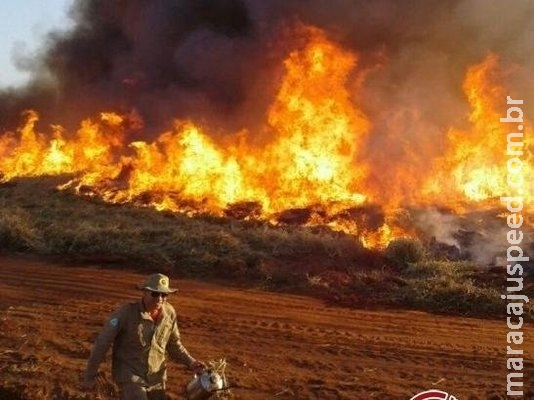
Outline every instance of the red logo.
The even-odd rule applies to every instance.
[[[458,400],[456,397],[446,392],[445,392],[438,390],[427,390],[429,391],[422,392],[412,397],[410,400]]]

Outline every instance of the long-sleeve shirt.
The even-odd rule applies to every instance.
[[[109,349],[113,344],[112,359],[112,376],[116,383],[136,382],[148,385],[153,385],[166,380],[166,354],[190,367],[195,360],[181,343],[179,330],[177,324],[176,312],[173,306],[164,302],[158,319],[155,323],[144,309],[142,302],[128,303],[115,311],[110,317],[96,339],[86,368],[85,379],[90,380],[96,376],[100,365]]]

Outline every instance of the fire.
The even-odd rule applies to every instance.
[[[499,119],[505,115],[506,105],[506,91],[499,83],[499,58],[492,53],[480,63],[469,68],[463,86],[464,92],[471,107],[469,117],[470,129],[451,128],[448,133],[449,146],[444,156],[435,162],[434,175],[427,187],[430,196],[434,199],[446,196],[448,200],[447,205],[461,209],[466,207],[480,206],[489,201],[493,202],[501,196],[510,195],[510,188],[507,182],[507,145],[508,124],[501,123]],[[531,141],[527,139],[523,145],[524,157],[523,174],[525,185],[523,196],[528,204],[531,198],[534,177],[528,163],[530,155]],[[532,127],[527,120],[524,124],[524,138],[531,137]]]
[[[271,169],[276,166],[277,171],[269,170],[265,171],[276,179],[265,182],[271,190],[278,192],[271,200],[271,206],[277,209],[303,206],[316,203],[322,204],[334,201],[353,203],[363,203],[367,197],[361,192],[363,179],[366,175],[366,167],[361,160],[357,162],[358,152],[369,131],[369,123],[366,117],[350,102],[349,93],[345,87],[347,76],[356,66],[356,57],[327,41],[321,31],[311,30],[309,35],[313,38],[304,50],[291,53],[285,64],[287,73],[276,100],[269,114],[269,123],[281,138],[267,151],[269,164],[264,167]]]
[[[83,121],[80,129],[73,138],[69,140],[64,137],[64,132],[60,126],[52,126],[53,131],[50,137],[36,131],[38,116],[33,110],[25,112],[26,122],[16,133],[8,132],[0,137],[0,170],[5,181],[20,176],[33,176],[69,174],[85,171],[91,171],[96,167],[95,160],[104,164],[112,162],[114,149],[122,147],[122,141],[117,129],[122,119],[117,115],[110,119],[110,114],[102,113],[100,122],[88,120]]]
[[[266,216],[291,208],[330,203],[363,203],[365,196],[357,191],[366,172],[363,164],[355,164],[358,150],[368,131],[368,120],[350,102],[350,95],[345,86],[348,75],[356,66],[356,57],[327,40],[323,32],[315,29],[304,29],[309,41],[305,47],[290,54],[285,64],[286,74],[274,103],[269,111],[267,125],[274,139],[263,148],[254,148],[246,143],[246,132],[239,136],[238,142],[225,148],[213,141],[203,129],[190,121],[176,121],[173,131],[164,133],[152,143],[135,142],[128,145],[133,154],[123,155],[111,174],[109,169],[87,168],[81,178],[75,181],[78,187],[90,187],[100,196],[111,202],[133,201],[146,193],[161,193],[150,200],[150,205],[159,209],[183,210],[184,202],[195,201],[197,207],[216,213],[230,204],[252,201],[259,202]],[[125,190],[117,190],[118,180],[127,181]],[[106,187],[110,181],[113,187]]]
[[[366,196],[357,193],[358,183],[364,175],[364,168],[354,166],[358,148],[368,129],[368,121],[350,104],[348,92],[344,86],[348,75],[357,63],[353,55],[343,51],[327,40],[322,32],[311,29],[306,31],[310,42],[302,49],[291,53],[285,64],[287,72],[277,97],[268,115],[268,128],[274,139],[264,149],[253,148],[246,143],[246,132],[242,135],[239,143],[223,148],[212,140],[200,127],[189,121],[177,121],[173,132],[164,133],[152,144],[141,142],[131,144],[135,152],[134,156],[123,160],[122,164],[131,166],[128,189],[128,200],[145,192],[180,193],[178,204],[166,196],[165,206],[178,211],[183,199],[202,200],[204,206],[213,211],[238,202],[259,201],[265,214],[272,214],[289,208],[343,201],[362,202]],[[163,204],[157,204],[156,208],[163,208]]]
[[[190,122],[177,122],[173,131],[162,134],[154,143],[134,142],[130,146],[134,153],[131,157],[122,157],[121,164],[122,169],[127,167],[129,171],[127,190],[122,193],[115,193],[115,196],[124,196],[111,200],[131,201],[143,193],[164,193],[163,199],[152,201],[152,205],[158,209],[181,210],[180,202],[186,200],[201,201],[206,211],[214,211],[228,203],[236,202],[246,194],[242,167],[231,153],[227,154],[220,148],[197,126]]]
[[[75,135],[69,135],[59,126],[53,126],[50,136],[37,131],[38,114],[33,111],[27,111],[25,124],[16,132],[7,132],[0,137],[0,169],[4,180],[25,176],[74,174],[74,179],[60,187],[88,196],[96,196],[113,203],[133,203],[158,209],[185,212],[208,212],[221,215],[230,207],[242,204],[241,217],[279,221],[278,216],[286,210],[307,208],[316,210],[303,217],[303,223],[328,225],[334,229],[355,233],[367,247],[383,247],[394,238],[414,233],[396,223],[391,203],[376,204],[381,209],[370,222],[367,208],[377,197],[377,188],[369,178],[371,167],[362,151],[371,131],[371,121],[354,103],[347,88],[349,77],[360,74],[357,56],[328,39],[325,33],[315,28],[302,28],[300,34],[306,38],[304,45],[289,54],[284,64],[285,72],[275,99],[268,112],[265,127],[271,139],[261,147],[251,145],[247,139],[251,133],[244,131],[227,137],[224,143],[213,139],[203,127],[192,121],[177,120],[169,131],[163,133],[152,142],[140,141],[128,142],[127,116],[104,112],[97,118],[84,120]],[[500,122],[505,105],[505,89],[498,83],[499,58],[491,54],[479,64],[471,67],[467,72],[463,88],[471,109],[467,128],[448,128],[448,146],[443,156],[433,162],[433,168],[420,174],[428,177],[423,189],[414,187],[418,203],[412,205],[442,204],[460,210],[458,203],[474,207],[508,193],[506,178],[506,126]],[[531,199],[533,177],[526,158],[524,168],[526,199]],[[525,121],[525,137],[529,137],[533,127]],[[525,157],[530,154],[531,142],[525,142]],[[403,192],[392,187],[392,193]]]

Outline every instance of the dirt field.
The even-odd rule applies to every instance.
[[[228,361],[227,376],[234,387],[230,397],[237,399],[408,399],[419,391],[434,388],[449,392],[461,399],[504,399],[506,387],[506,326],[505,321],[455,318],[403,311],[370,311],[327,307],[317,300],[297,296],[223,287],[205,283],[173,280],[173,286],[180,287],[180,293],[168,299],[179,311],[183,341],[193,355],[205,361],[224,358]],[[95,267],[64,267],[26,259],[0,258],[0,399],[95,399],[98,395],[82,393],[79,389],[79,379],[89,353],[92,341],[110,312],[123,302],[136,300],[139,294],[134,288],[144,275],[123,271],[119,272]],[[192,375],[180,365],[172,363],[169,375],[170,396],[178,399]],[[524,383],[530,391],[526,398],[534,398],[533,371],[531,362]],[[110,398],[110,384],[102,384],[99,390],[100,398]],[[527,343],[533,343],[534,329],[531,325],[524,330]],[[101,369],[109,378],[109,362]],[[532,345],[526,357],[532,359]]]

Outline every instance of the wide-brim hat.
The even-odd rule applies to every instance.
[[[174,293],[179,289],[169,288],[169,278],[165,275],[158,273],[152,274],[148,276],[145,282],[137,286],[139,290],[146,290],[154,292],[163,293]]]

